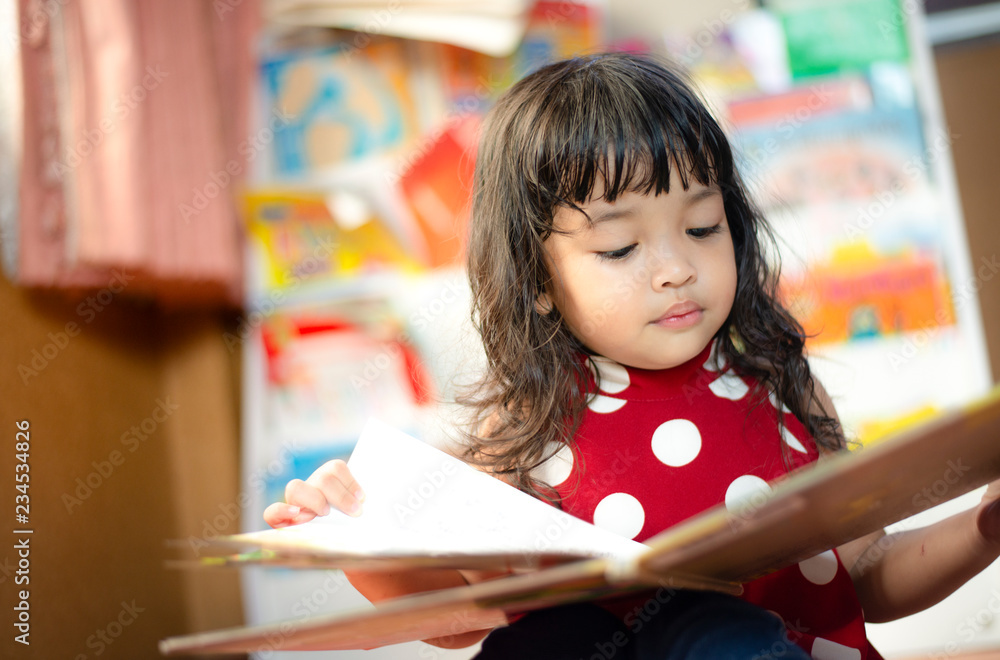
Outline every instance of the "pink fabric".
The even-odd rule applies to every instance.
[[[31,28],[22,32],[21,49],[23,112],[23,151],[19,189],[19,216],[18,283],[44,287],[100,286],[106,282],[104,269],[72,265],[66,255],[66,212],[61,179],[54,166],[62,158],[55,64],[48,16],[38,1],[19,0],[18,7],[22,23],[31,24]]]
[[[566,512],[642,541],[722,501],[734,511],[740,498],[753,505],[753,495],[788,473],[782,458],[783,443],[793,469],[818,459],[817,447],[801,423],[790,414],[781,412],[787,432],[780,434],[773,400],[753,396],[754,381],[730,371],[714,371],[708,347],[699,357],[677,368],[663,371],[638,370],[607,362],[600,363],[600,395],[590,406],[576,436],[577,453],[569,477],[557,485]],[[833,550],[746,584],[744,598],[782,616],[788,628],[790,639],[817,658],[866,658],[868,649],[863,616],[850,576]]]
[[[242,286],[242,230],[235,200],[250,165],[238,145],[248,138],[251,86],[255,76],[252,46],[259,24],[258,1],[249,0],[219,14],[217,4],[197,0],[70,0],[52,5],[57,12],[33,42],[23,43],[25,138],[21,194],[19,283],[31,286],[86,287],[105,286],[114,268],[136,276],[129,293],[150,293],[167,303],[240,302]],[[19,0],[22,17],[42,11],[33,0]]]

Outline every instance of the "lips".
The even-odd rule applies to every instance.
[[[703,310],[700,305],[689,301],[684,301],[673,305],[660,317],[654,321],[656,325],[673,328],[681,328],[696,324],[701,318],[703,314]]]

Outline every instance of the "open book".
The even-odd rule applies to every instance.
[[[720,589],[739,593],[739,584],[842,544],[965,493],[1000,476],[1000,392],[988,398],[856,453],[834,456],[775,485],[771,494],[732,511],[720,504],[639,545],[571,517],[380,423],[367,428],[348,464],[367,492],[363,515],[357,518],[335,513],[299,526],[226,538],[221,548],[259,551],[242,557],[269,563],[336,566],[377,570],[427,566],[525,568],[559,564],[488,582],[385,601],[373,609],[171,638],[160,643],[162,653],[246,652],[263,648],[296,650],[367,648],[505,625],[508,614],[576,601],[665,586]]]
[[[296,561],[320,565],[389,570],[414,564],[467,568],[508,564],[513,568],[531,568],[561,561],[591,557],[631,559],[645,551],[647,547],[569,515],[502,482],[425,443],[373,419],[363,431],[347,465],[366,492],[362,515],[353,517],[336,510],[302,525],[227,537],[217,547],[264,551],[261,561]]]

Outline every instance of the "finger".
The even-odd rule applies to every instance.
[[[985,493],[984,492],[983,500],[989,500],[1000,499],[1000,480],[990,483]]]
[[[286,485],[285,494],[285,499],[287,503],[321,516],[329,513],[330,504],[325,495],[315,486],[299,479],[294,479]]]
[[[296,516],[301,515],[301,508],[281,502],[270,504],[263,512],[263,518],[268,525],[274,528],[283,527],[294,524]]]
[[[307,484],[314,486],[321,491],[329,503],[340,510],[351,515],[360,515],[362,502],[364,498],[363,492],[344,461],[340,460],[335,460],[327,463],[307,479]]]
[[[270,504],[265,510],[263,516],[266,523],[272,527],[278,528],[301,524],[315,518],[316,514],[312,511],[293,505],[291,505],[281,502]]]

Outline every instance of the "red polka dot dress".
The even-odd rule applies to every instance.
[[[576,436],[576,454],[565,448],[540,467],[539,477],[560,491],[566,512],[640,542],[720,502],[735,509],[770,490],[768,483],[787,474],[781,447],[786,445],[793,469],[817,460],[816,444],[800,422],[782,406],[784,427],[779,430],[774,396],[759,401],[752,393],[754,382],[716,364],[710,345],[700,356],[674,369],[659,371],[635,369],[596,357],[598,394],[591,402]],[[790,637],[816,660],[853,660],[881,658],[867,642],[862,611],[849,576],[833,549],[745,585],[745,599],[783,617]]]

